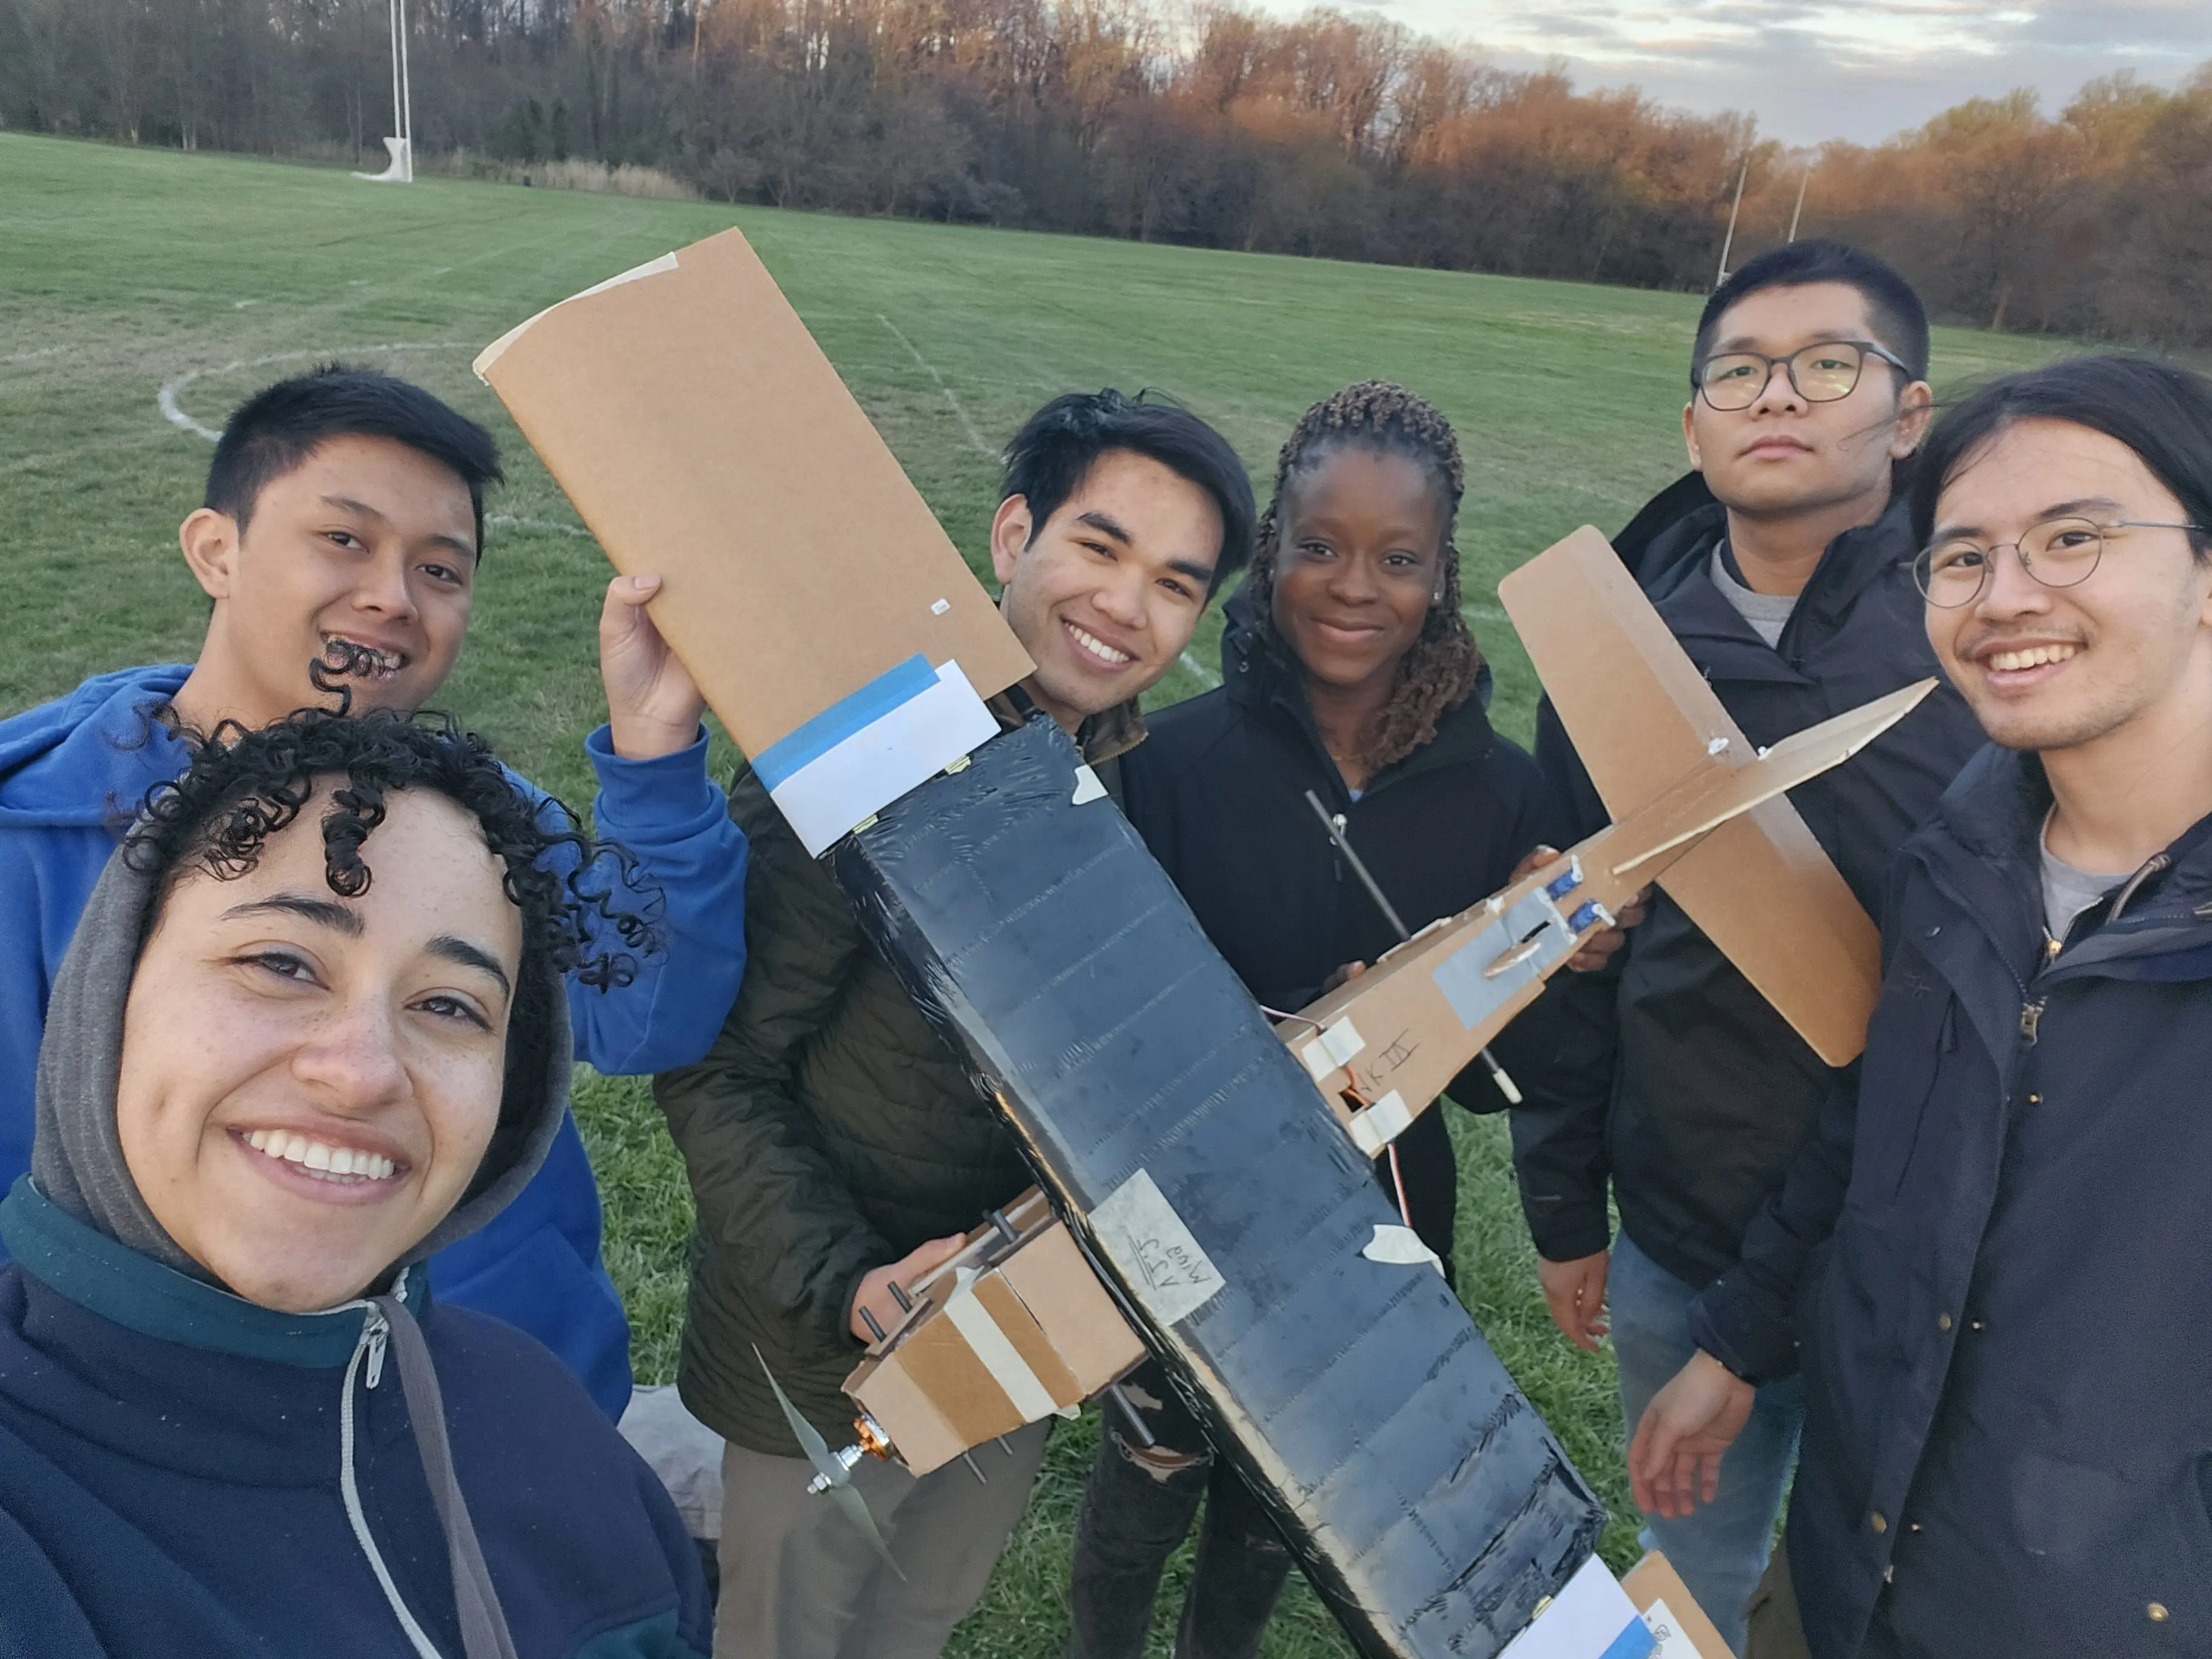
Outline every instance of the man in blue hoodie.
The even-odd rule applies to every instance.
[[[185,559],[213,605],[198,661],[125,669],[88,679],[67,696],[0,723],[0,1191],[28,1167],[37,1058],[52,980],[88,896],[137,804],[190,763],[187,732],[214,733],[226,722],[255,730],[342,692],[352,708],[416,708],[435,697],[465,635],[482,544],[483,488],[502,476],[491,437],[426,392],[386,375],[333,367],[271,386],[240,406],[216,448],[204,500],[179,531]],[[745,841],[707,774],[701,696],[643,611],[659,579],[631,576],[611,584],[600,622],[601,665],[611,717],[585,744],[599,783],[595,827],[635,857],[627,871],[604,857],[580,872],[564,842],[550,855],[588,890],[611,892],[621,911],[652,916],[653,938],[630,933],[618,942],[628,979],[600,991],[569,979],[574,1056],[611,1073],[648,1073],[697,1060],[714,1039],[742,973]],[[429,1261],[439,1297],[501,1317],[538,1337],[569,1364],[609,1416],[619,1417],[630,1393],[627,1321],[600,1257],[601,1206],[574,1118],[565,1118],[540,1172],[494,1223]],[[561,807],[517,778],[550,823]]]

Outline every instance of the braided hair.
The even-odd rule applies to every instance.
[[[1362,759],[1375,771],[1405,757],[1434,738],[1439,717],[1464,701],[1474,690],[1483,659],[1461,609],[1460,558],[1452,534],[1464,487],[1464,467],[1453,429],[1437,409],[1401,386],[1382,380],[1352,385],[1307,410],[1279,453],[1273,494],[1260,521],[1249,582],[1257,632],[1269,647],[1291,657],[1272,618],[1283,498],[1292,480],[1338,448],[1363,447],[1408,459],[1428,471],[1446,499],[1442,596],[1431,605],[1416,642],[1401,660],[1395,686],[1362,738]]]

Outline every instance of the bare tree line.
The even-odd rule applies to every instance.
[[[1950,319],[2189,347],[2212,343],[2212,64],[2171,94],[2121,76],[2092,82],[2054,117],[2027,94],[1962,104],[1884,144],[1785,151],[1741,115],[1692,116],[1630,92],[1577,91],[1561,69],[1513,73],[1392,23],[1323,10],[1282,22],[1218,0],[1171,11],[1172,0],[416,0],[408,10],[416,147],[521,164],[570,158],[659,168],[715,198],[1693,290],[1710,284],[1738,176],[1749,168],[1737,258],[1781,240],[1810,167],[1802,232],[1856,240],[1891,257]],[[378,165],[391,114],[386,0],[0,0],[0,125],[148,144],[330,155]]]

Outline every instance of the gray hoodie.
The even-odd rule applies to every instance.
[[[132,1250],[205,1283],[214,1277],[181,1249],[155,1218],[125,1164],[115,1109],[125,1008],[143,945],[155,879],[131,865],[127,842],[108,862],[80,919],[50,999],[39,1062],[32,1179],[52,1204]],[[520,1192],[541,1164],[567,1110],[570,1042],[565,992],[550,962],[522,975],[511,1018],[499,1122],[477,1175],[453,1212],[376,1280],[367,1295],[385,1317],[427,1480],[446,1534],[467,1659],[513,1659],[514,1648],[453,1469],[436,1372],[410,1310],[407,1269],[486,1224]]]

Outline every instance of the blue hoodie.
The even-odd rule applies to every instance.
[[[148,715],[184,684],[189,665],[131,668],[88,679],[69,696],[0,722],[0,1192],[29,1168],[36,1063],[51,986],[83,907],[131,815],[153,787],[179,776],[189,759],[184,744]],[[597,833],[637,856],[641,883],[658,884],[665,951],[639,960],[630,985],[601,993],[570,981],[568,994],[576,1058],[606,1073],[646,1073],[694,1062],[707,1052],[733,1002],[744,962],[744,839],[705,771],[705,737],[679,753],[646,763],[619,759],[603,726],[586,743],[601,787],[592,810]],[[627,1321],[600,1255],[600,1201],[583,1145],[571,1116],[526,1192],[482,1231],[432,1259],[430,1279],[441,1301],[494,1315],[536,1336],[568,1364],[608,1415],[618,1419],[630,1392]],[[518,777],[517,788],[540,803],[548,798]]]

